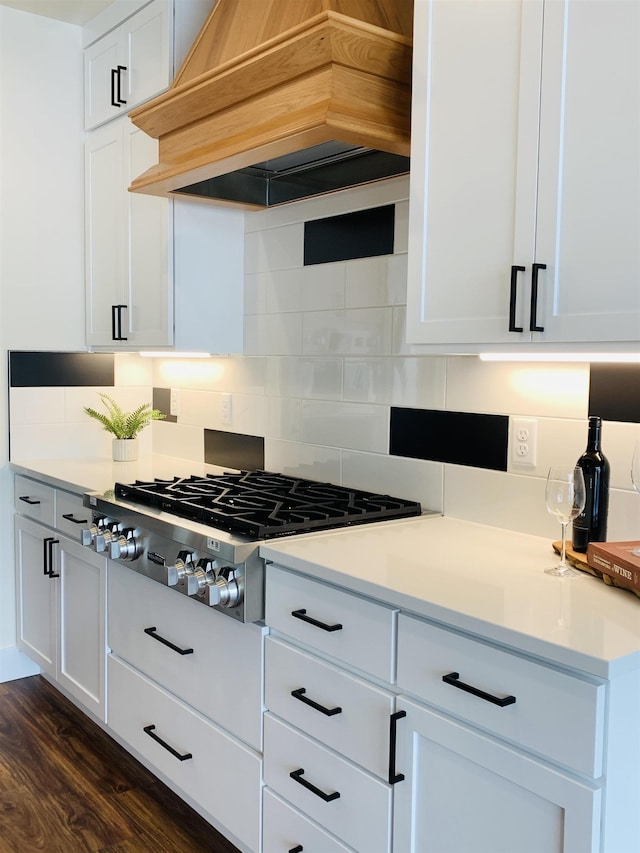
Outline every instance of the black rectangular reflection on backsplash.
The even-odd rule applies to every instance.
[[[152,407],[159,410],[165,415],[164,422],[167,423],[177,423],[177,416],[170,414],[171,389],[167,388],[160,388],[154,387],[152,391]]]
[[[216,430],[204,429],[204,459],[205,463],[238,470],[249,471],[264,469],[264,438],[260,437]]]
[[[114,386],[114,354],[107,353],[24,351],[10,351],[9,356],[9,379],[10,387]]]
[[[600,416],[603,420],[636,423],[640,423],[640,364],[616,364],[594,363],[590,367],[589,401],[588,412],[590,416]]]
[[[392,407],[390,419],[390,455],[421,459],[502,471],[507,471],[508,449],[508,416]]]
[[[311,265],[390,254],[394,252],[395,204],[304,222],[304,265]]]

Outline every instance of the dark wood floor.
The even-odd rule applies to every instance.
[[[95,851],[99,853],[162,853],[231,853],[236,850],[207,823],[78,710],[40,676],[0,684],[0,852],[13,853]]]

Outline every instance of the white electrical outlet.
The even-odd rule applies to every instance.
[[[170,410],[169,414],[172,416],[178,416],[180,412],[180,393],[179,389],[172,388],[170,391]]]
[[[223,393],[221,396],[221,419],[223,424],[231,425],[232,421],[232,395],[229,393]]]
[[[510,457],[512,466],[531,469],[535,468],[537,463],[537,419],[512,417],[510,421]]]

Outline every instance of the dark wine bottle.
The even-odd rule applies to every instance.
[[[589,420],[587,448],[577,461],[577,466],[582,469],[586,490],[585,508],[573,522],[572,537],[572,546],[575,551],[586,553],[588,542],[606,541],[609,492],[610,465],[601,450],[601,432],[602,426],[601,417],[591,416]]]

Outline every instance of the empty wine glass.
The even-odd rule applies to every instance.
[[[640,439],[635,444],[631,465],[631,480],[634,488],[640,495]],[[636,548],[631,552],[636,556],[640,556],[640,548]]]
[[[548,574],[565,577],[578,576],[580,572],[573,570],[566,561],[566,529],[568,524],[579,515],[585,505],[586,495],[585,484],[582,470],[578,467],[567,467],[551,467],[548,473],[545,494],[546,505],[548,512],[560,521],[562,528],[561,559],[558,565],[544,570]]]

